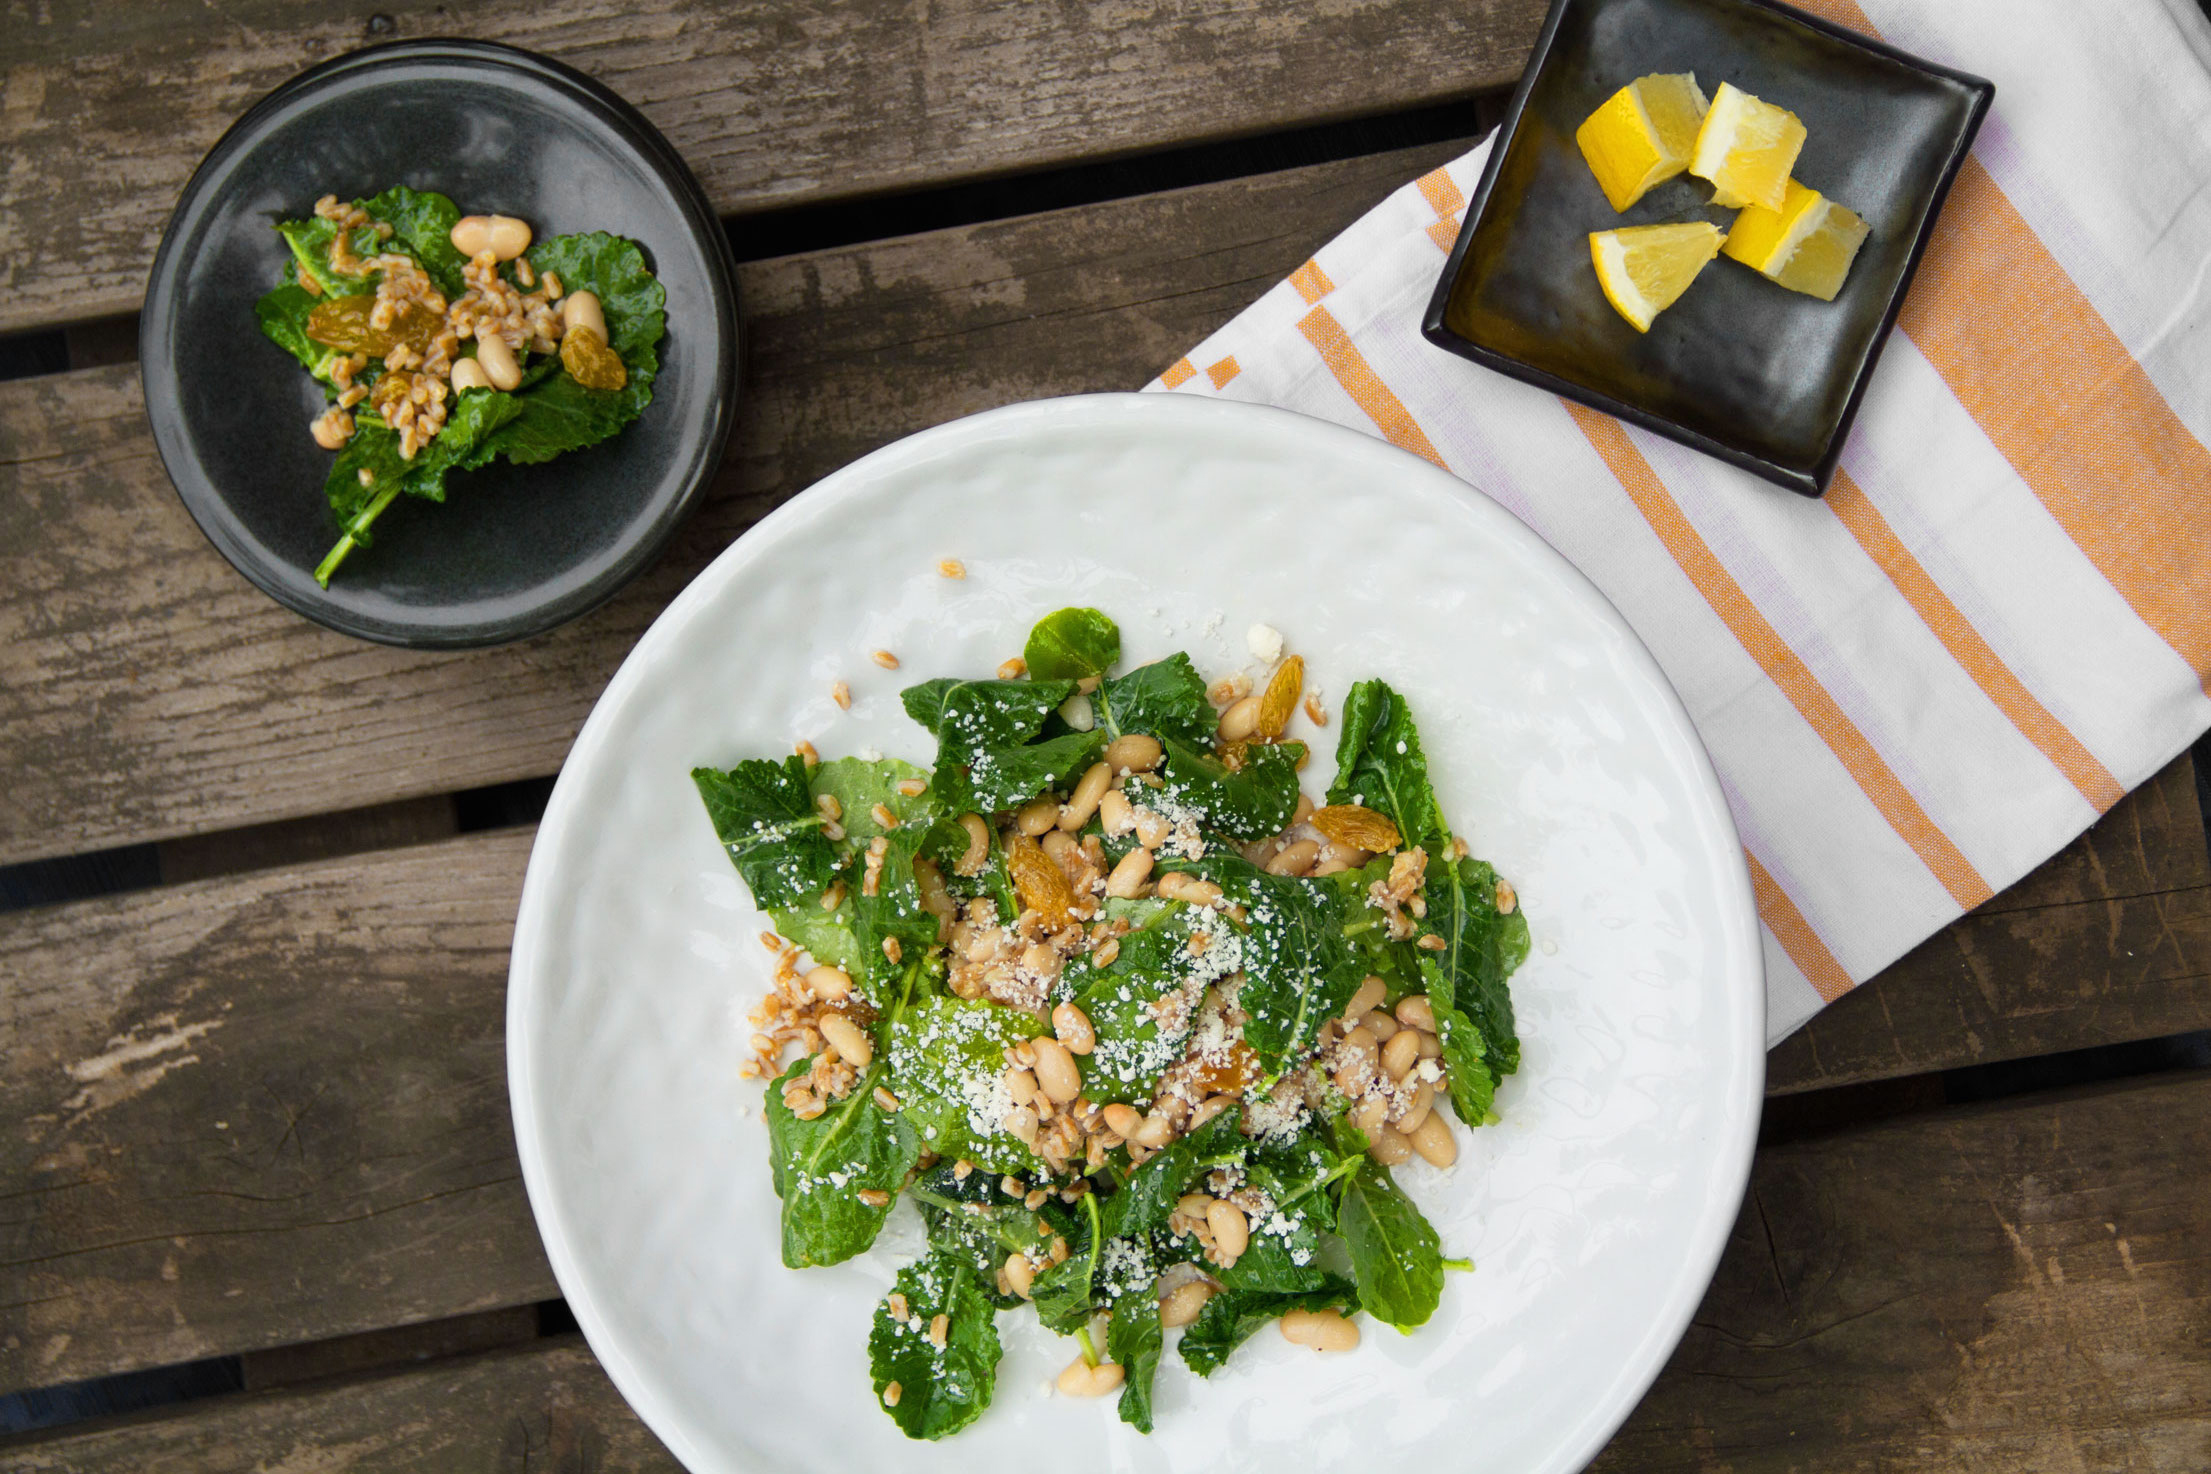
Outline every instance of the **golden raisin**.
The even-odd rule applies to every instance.
[[[310,312],[306,332],[313,341],[346,353],[365,352],[378,357],[386,356],[393,347],[403,343],[419,354],[426,352],[443,322],[441,317],[414,303],[405,304],[394,315],[390,327],[380,329],[371,325],[370,316],[377,302],[373,295],[364,294],[325,299]]]
[[[1217,1052],[1209,1050],[1194,1057],[1192,1063],[1191,1086],[1202,1095],[1242,1090],[1258,1078],[1260,1072],[1257,1054],[1241,1038],[1231,1038],[1224,1049]]]
[[[1388,852],[1399,847],[1403,841],[1394,823],[1386,816],[1357,804],[1323,806],[1312,814],[1309,822],[1325,836],[1335,843],[1376,853]]]
[[[1046,927],[1066,926],[1071,921],[1075,897],[1065,871],[1048,856],[1034,839],[1015,831],[1007,846],[1008,869],[1023,909],[1035,910]]]
[[[578,383],[589,389],[605,392],[619,391],[626,386],[628,376],[626,367],[621,359],[594,330],[587,326],[579,325],[569,328],[562,336],[559,353],[563,366]]]
[[[1281,663],[1271,679],[1261,699],[1254,731],[1256,738],[1272,740],[1281,736],[1302,695],[1304,663],[1301,656],[1291,655]]]
[[[1239,772],[1249,759],[1250,741],[1240,739],[1233,741],[1217,744],[1215,754],[1229,772]]]

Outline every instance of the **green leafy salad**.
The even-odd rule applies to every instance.
[[[1295,718],[1326,724],[1295,654],[1209,686],[1186,654],[1120,671],[1120,630],[1099,610],[1067,609],[1045,618],[994,679],[931,679],[903,691],[904,710],[937,740],[931,769],[890,758],[752,760],[692,773],[718,836],[760,907],[774,916],[775,986],[754,1013],[752,1071],[771,1078],[765,1112],[787,1266],[835,1265],[870,1248],[902,1195],[917,1210],[929,1244],[877,1308],[868,1349],[878,1402],[910,1437],[937,1439],[971,1424],[990,1405],[1001,1349],[996,1315],[1023,1305],[1080,1348],[1057,1382],[1064,1395],[1118,1395],[1121,1419],[1150,1432],[1156,1371],[1173,1331],[1181,1360],[1202,1378],[1271,1321],[1293,1342],[1325,1351],[1356,1345],[1359,1313],[1407,1332],[1435,1313],[1451,1258],[1390,1169],[1414,1156],[1447,1168],[1458,1154],[1452,1126],[1490,1123],[1495,1089],[1520,1063],[1508,979],[1528,952],[1528,927],[1511,888],[1454,836],[1438,806],[1409,704],[1380,680],[1355,684],[1340,711],[1336,775],[1320,805],[1300,791],[1308,744],[1285,735]]]
[[[349,204],[325,195],[310,218],[277,222],[293,260],[281,284],[260,298],[255,309],[265,336],[294,356],[321,384],[329,406],[309,427],[318,444],[339,454],[323,488],[340,538],[314,574],[323,586],[352,550],[369,545],[372,525],[400,495],[444,502],[449,474],[502,460],[531,465],[606,440],[636,419],[651,400],[665,318],[665,295],[636,243],[600,231],[534,240],[527,223],[505,216],[465,216],[442,194],[397,186]]]

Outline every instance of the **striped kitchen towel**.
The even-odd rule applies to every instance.
[[[1487,156],[1486,145],[1398,191],[1149,387],[1285,406],[1377,434],[1454,472],[1517,514],[1603,589],[1641,634],[1682,694],[1721,775],[1748,854],[1765,929],[1772,1040],[2041,862],[2211,725],[2211,109],[2211,25],[2192,0],[1954,0],[1817,0],[1816,13],[1997,83],[1996,105],[1957,181],[1824,500],[1791,495],[1716,461],[1447,354],[1420,338],[1419,322]]]

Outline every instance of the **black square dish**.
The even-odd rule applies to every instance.
[[[1821,495],[1832,476],[1848,429],[1943,201],[1995,92],[1991,83],[1914,58],[1771,0],[1555,0],[1422,325],[1428,340],[1479,363],[1647,428],[1809,496]],[[1685,173],[1655,188],[1623,214],[1612,211],[1574,140],[1577,127],[1616,90],[1644,74],[1692,71],[1709,97],[1723,80],[1800,116],[1809,131],[1794,177],[1858,213],[1871,229],[1834,303],[1789,291],[1725,256],[1710,264],[1680,299],[1640,335],[1610,307],[1594,275],[1587,234],[1619,227],[1706,219],[1726,230],[1735,212],[1710,206],[1711,186]]]

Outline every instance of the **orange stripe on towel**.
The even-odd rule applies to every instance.
[[[1171,365],[1160,375],[1161,382],[1166,389],[1172,390],[1180,387],[1195,375],[1196,369],[1186,356]]]
[[[1240,366],[1232,354],[1209,366],[1206,371],[1207,376],[1216,390],[1223,388],[1239,374]]]
[[[1351,398],[1391,443],[1417,454],[1445,469],[1449,469],[1399,398],[1385,384],[1325,307],[1316,307],[1298,323],[1299,330],[1318,351],[1324,363]]]
[[[1797,907],[1754,854],[1745,850],[1753,885],[1755,899],[1762,921],[1825,1003],[1831,1003],[1853,988],[1855,984]]]
[[[2125,795],[2120,783],[2030,691],[1937,584],[1847,473],[1838,472],[1824,501],[1958,663],[2005,716],[2031,741],[2100,814]]]
[[[1314,260],[1309,259],[1288,277],[1289,282],[1308,306],[1315,303],[1334,289],[1334,285]]]
[[[1968,910],[1989,898],[1992,890],[1950,838],[1941,830],[1801,658],[1786,643],[1693,527],[1671,494],[1616,420],[1569,402],[1564,405],[1686,575],[1742,645],[1829,748],[1879,812],[1960,905]]]
[[[1444,167],[1439,167],[1417,180],[1417,187],[1438,216],[1447,219],[1457,214],[1465,205],[1465,198]]]

